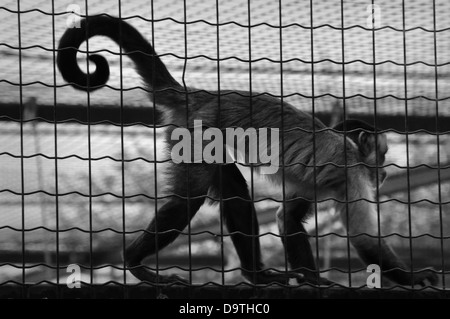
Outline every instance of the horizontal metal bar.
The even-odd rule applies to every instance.
[[[128,298],[155,298],[160,297],[161,287],[147,283],[142,283],[138,285],[126,285],[114,282],[103,285],[82,283],[80,289],[70,289],[65,285],[59,285],[48,283],[44,283],[37,285],[26,285],[10,283],[6,285],[0,286],[0,298],[22,298],[24,294],[29,298],[109,298],[123,298],[125,288]],[[268,299],[277,299],[285,295],[285,287],[276,285],[259,287],[254,287],[246,283],[236,285],[226,286],[212,284],[197,286],[173,285],[164,287],[164,295],[168,298],[210,298],[219,299],[232,297],[234,299],[245,299],[254,298],[257,290],[257,298]],[[329,299],[342,298],[411,298],[411,289],[405,288],[372,289],[366,288],[357,289],[338,286],[328,288],[319,295],[316,288],[306,285],[299,287],[289,286],[289,293],[291,298],[316,298],[325,296]],[[450,298],[450,291],[443,291],[432,287],[414,291],[414,298]]]
[[[450,116],[439,115],[439,117],[431,116],[408,115],[408,131],[406,131],[405,124],[405,116],[401,114],[387,114],[377,113],[377,122],[379,130],[385,130],[392,129],[401,132],[410,132],[420,130],[424,130],[434,133],[443,133],[450,132]],[[153,114],[153,108],[149,107],[124,107],[122,119],[121,116],[121,110],[120,106],[104,105],[102,106],[90,106],[90,118],[91,124],[106,121],[113,125],[129,125],[141,123],[147,125],[152,125],[155,121]],[[37,121],[46,121],[55,122],[73,120],[84,123],[87,123],[88,108],[80,105],[62,105],[58,104],[56,113],[53,105],[39,105],[35,116]],[[16,120],[20,120],[20,104],[2,104],[0,107],[0,120],[5,121]],[[371,123],[374,123],[374,115],[364,114],[359,114],[351,117]],[[328,112],[317,112],[316,117],[325,123],[329,123],[332,115]],[[161,113],[156,109],[156,120],[158,123]],[[58,118],[55,119],[55,113]]]

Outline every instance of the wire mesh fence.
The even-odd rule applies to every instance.
[[[361,259],[350,241],[368,234],[378,240],[374,264],[389,264],[383,254],[382,240],[392,247],[405,265],[404,274],[419,275],[429,267],[439,281],[425,288],[411,280],[401,284],[402,291],[420,294],[424,288],[445,297],[448,263],[450,167],[449,61],[450,39],[449,4],[445,1],[243,1],[134,1],[107,3],[20,0],[3,2],[0,6],[0,23],[4,31],[0,40],[0,165],[0,289],[22,289],[22,297],[38,287],[60,287],[59,296],[67,295],[66,282],[74,275],[67,266],[78,265],[83,289],[88,290],[110,282],[126,289],[142,283],[128,271],[132,268],[123,257],[133,239],[146,232],[146,225],[177,194],[168,187],[173,166],[166,134],[178,118],[191,119],[190,103],[203,96],[215,97],[218,124],[223,118],[229,96],[251,97],[244,113],[250,120],[250,127],[258,127],[258,99],[281,101],[280,110],[267,117],[284,118],[284,102],[324,123],[326,127],[311,130],[298,124],[298,130],[311,136],[314,158],[310,164],[315,176],[328,164],[318,157],[322,148],[315,144],[322,131],[335,133],[333,126],[343,119],[361,119],[373,126],[377,136],[386,135],[389,148],[384,163],[377,161],[373,167],[377,172],[385,169],[389,177],[384,183],[377,176],[375,184],[376,229],[354,235],[348,222],[340,220],[335,197],[318,198],[317,182],[310,185],[313,195],[307,199],[311,207],[305,226],[316,266],[314,278],[326,278],[326,284],[292,279],[283,283],[256,283],[241,274],[243,266],[235,250],[224,216],[227,205],[234,197],[228,196],[222,169],[215,178],[220,186],[218,194],[203,194],[209,199],[171,245],[144,260],[148,268],[162,275],[180,275],[188,280],[168,285],[174,289],[186,289],[191,297],[195,288],[216,287],[218,292],[205,291],[205,295],[230,295],[230,287],[246,287],[243,296],[268,288],[266,296],[310,296],[316,292],[353,297],[368,283],[367,255]],[[185,105],[171,116],[148,94],[159,94],[143,83],[128,52],[106,37],[92,37],[78,48],[78,64],[85,73],[95,73],[95,64],[86,57],[95,53],[106,57],[110,66],[109,82],[94,92],[82,92],[64,80],[57,65],[59,40],[68,28],[80,28],[80,17],[100,15],[117,17],[135,27],[152,46],[171,73],[182,85],[181,93],[186,96]],[[278,273],[307,272],[310,266],[290,267],[287,241],[305,232],[300,230],[288,235],[279,232],[290,221],[276,222],[276,211],[291,200],[287,191],[291,176],[285,175],[284,158],[280,166],[281,182],[274,186],[254,172],[255,166],[242,161],[239,169],[249,188],[249,199],[240,201],[237,210],[250,203],[258,214],[251,226],[252,249],[246,253],[251,256],[259,240],[265,268]],[[382,291],[396,297],[398,284],[383,277]],[[186,210],[196,201],[187,173]],[[159,296],[162,282],[146,283]],[[292,288],[310,287],[314,292],[294,294]],[[338,190],[348,189],[348,178],[333,186]],[[290,134],[281,119],[280,135]],[[343,203],[347,211],[353,202],[347,196]],[[346,161],[340,170],[352,170],[352,164]],[[350,138],[343,145],[354,143]]]

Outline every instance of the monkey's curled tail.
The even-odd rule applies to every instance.
[[[102,56],[95,54],[89,56],[89,60],[95,64],[96,68],[95,72],[89,74],[85,74],[78,65],[76,57],[79,48],[82,43],[88,39],[96,35],[105,36],[115,41],[132,60],[135,64],[138,72],[150,89],[163,91],[158,93],[158,98],[171,101],[171,105],[175,106],[178,98],[180,103],[183,95],[175,93],[185,90],[171,75],[162,61],[156,54],[153,48],[150,44],[137,30],[127,23],[117,18],[102,16],[93,16],[82,20],[80,24],[80,28],[75,28],[67,29],[60,41],[58,49],[57,62],[58,67],[64,79],[78,89],[86,91],[93,91],[100,88],[107,83],[110,74],[109,65],[106,59]]]

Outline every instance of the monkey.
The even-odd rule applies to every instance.
[[[79,90],[91,92],[103,87],[109,79],[109,64],[105,58],[97,54],[91,54],[88,58],[96,67],[95,73],[85,74],[78,66],[76,56],[80,45],[89,38],[96,36],[105,36],[116,42],[134,63],[138,73],[144,81],[152,102],[163,114],[168,125],[165,137],[169,149],[175,145],[172,135],[177,126],[192,130],[194,120],[201,120],[205,127],[223,130],[232,127],[247,129],[273,128],[282,132],[275,144],[281,145],[279,169],[275,173],[264,175],[267,181],[285,189],[285,199],[277,211],[276,216],[282,241],[285,246],[291,271],[281,272],[265,269],[262,262],[256,214],[246,181],[234,163],[184,162],[171,165],[167,170],[167,187],[172,195],[168,201],[159,208],[144,232],[127,247],[124,256],[127,268],[138,280],[159,283],[188,282],[179,276],[158,274],[142,264],[143,259],[167,247],[186,227],[210,194],[219,194],[222,201],[224,219],[241,262],[242,275],[253,284],[284,283],[293,278],[300,282],[308,281],[319,284],[328,284],[326,280],[314,275],[316,267],[309,242],[302,223],[314,202],[329,199],[334,199],[354,245],[362,259],[367,263],[382,261],[382,269],[389,271],[387,275],[399,284],[433,284],[438,281],[435,273],[410,274],[395,268],[404,266],[391,248],[381,239],[359,235],[363,233],[372,233],[377,230],[374,177],[383,180],[383,175],[377,177],[377,169],[372,165],[382,163],[386,148],[386,139],[381,135],[375,137],[359,129],[349,132],[348,136],[330,129],[314,116],[270,95],[251,92],[228,90],[209,92],[185,86],[174,79],[151,45],[134,27],[118,18],[103,16],[90,16],[80,22],[80,28],[67,29],[60,39],[56,62],[63,79]],[[262,172],[263,162],[250,165],[251,169],[258,174]],[[340,128],[348,130],[356,123],[348,122]]]

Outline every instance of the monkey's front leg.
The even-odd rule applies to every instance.
[[[310,203],[304,200],[297,200],[284,203],[284,210],[282,205],[277,212],[278,225],[282,241],[285,247],[289,263],[293,271],[296,272],[302,273],[305,277],[304,281],[318,285],[330,285],[334,283],[322,277],[321,278],[318,272],[309,240],[308,235],[302,223],[303,219],[309,211],[310,207]]]

